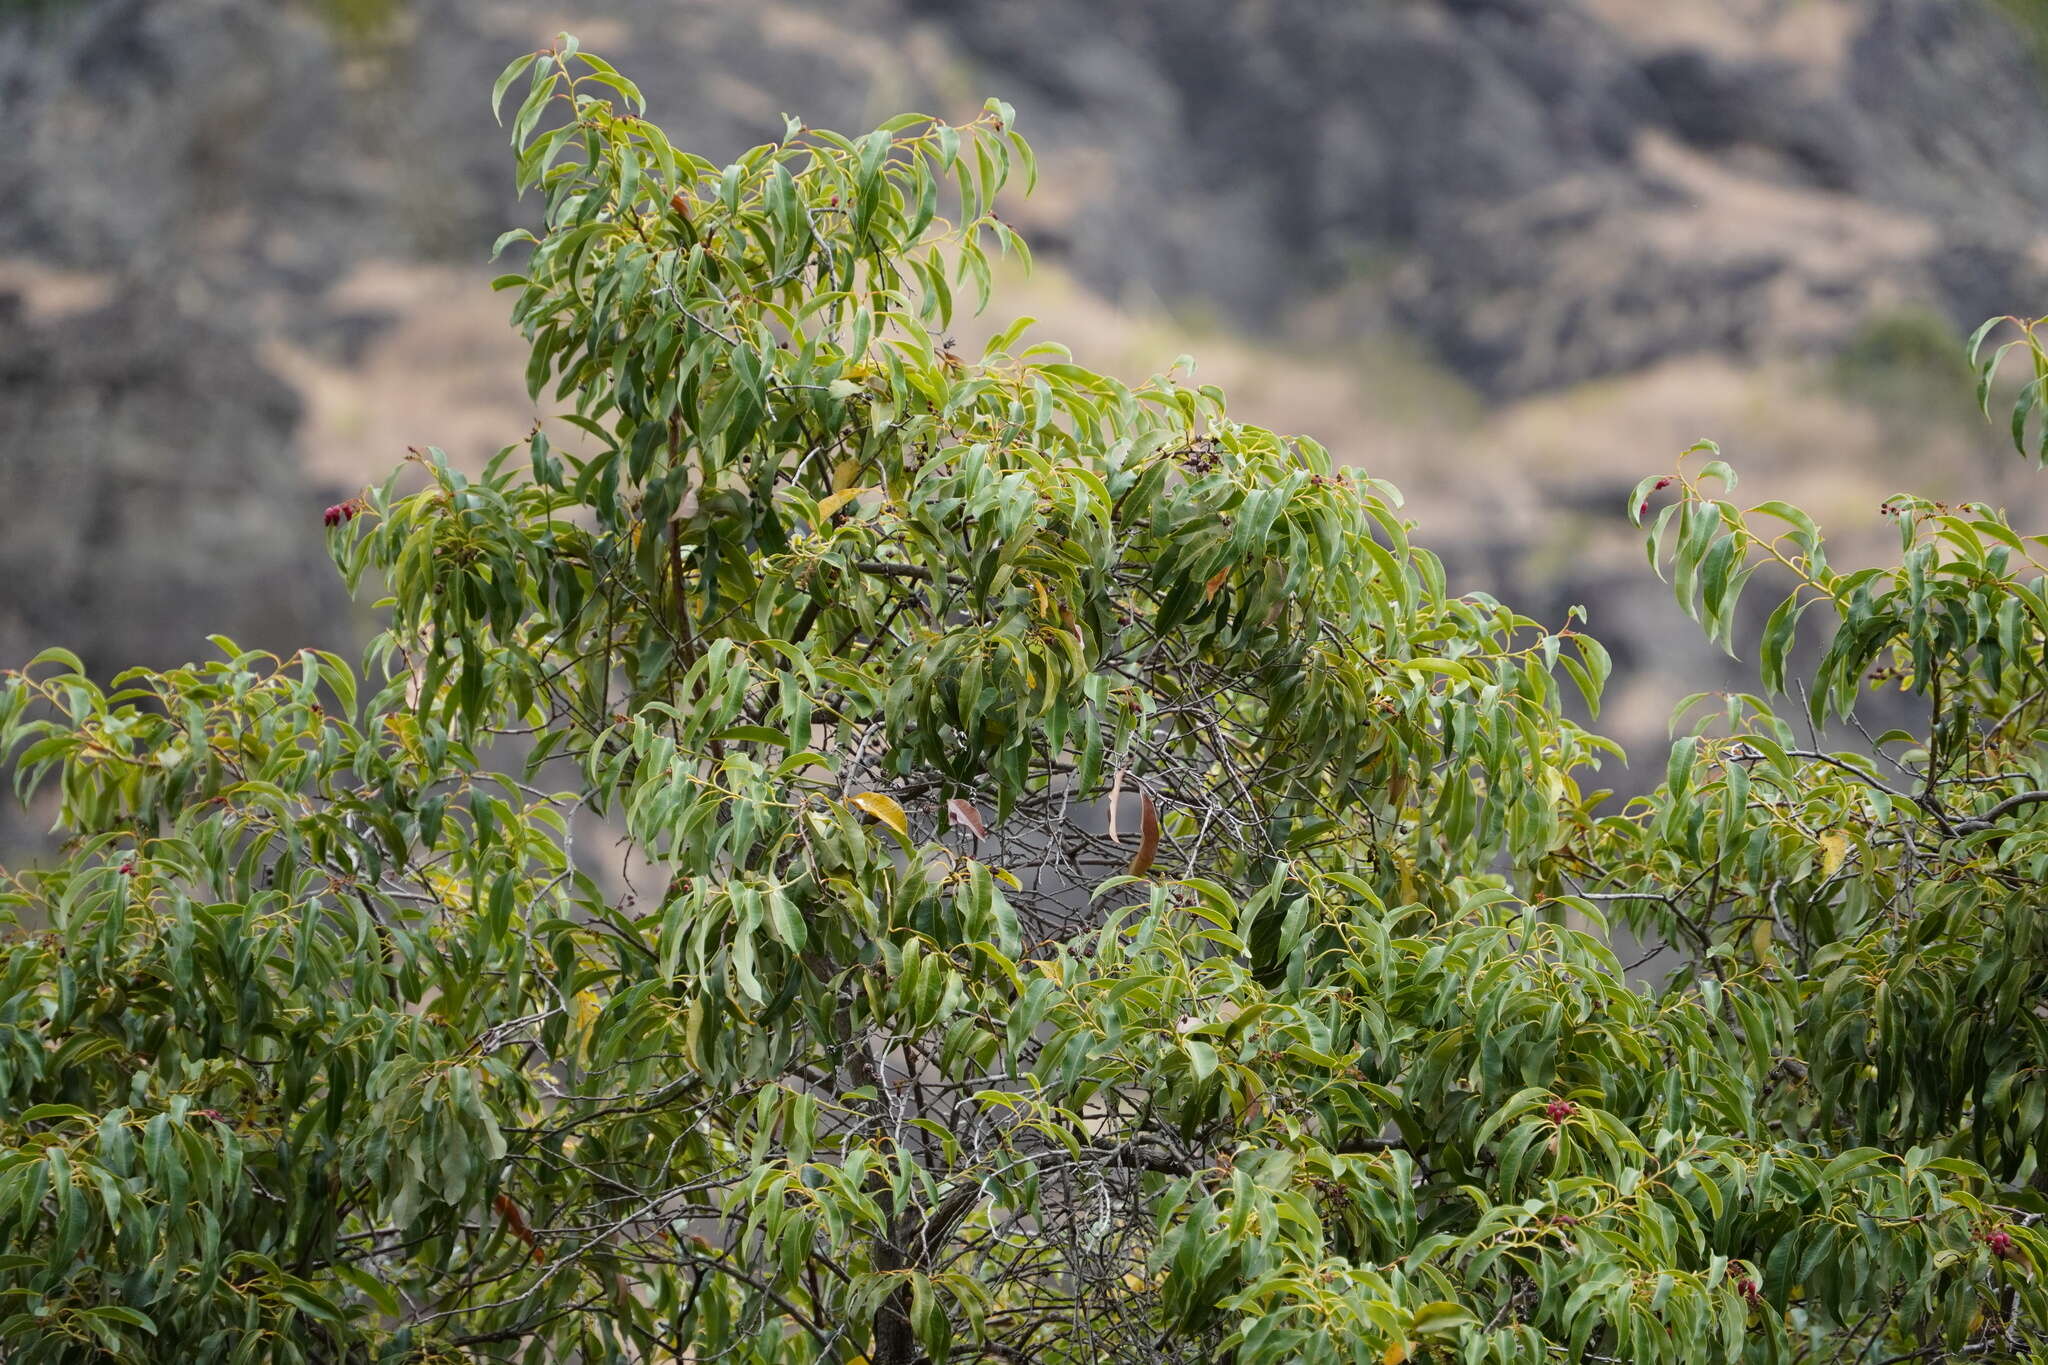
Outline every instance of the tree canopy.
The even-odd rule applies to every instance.
[[[1798,508],[1736,505],[1731,467],[1702,447],[1628,495],[1653,565],[1711,636],[1756,652],[1759,692],[1685,699],[1661,786],[1626,801],[1597,785],[1622,754],[1592,729],[1610,661],[1577,620],[1545,623],[1448,584],[1390,488],[1312,442],[1236,422],[1185,360],[1137,387],[1092,371],[1018,320],[970,356],[946,335],[957,305],[988,302],[992,252],[1029,258],[996,206],[1035,166],[1004,103],[963,124],[908,114],[854,139],[799,124],[723,167],[670,144],[617,70],[568,41],[514,62],[494,90],[542,223],[501,238],[531,391],[561,411],[468,475],[431,450],[323,518],[341,574],[383,597],[387,625],[360,662],[217,647],[209,662],[96,682],[57,649],[0,679],[0,741],[20,794],[55,793],[62,856],[5,877],[0,972],[0,1356],[12,1361],[1053,1362],[2025,1361],[2048,1349],[2043,1187],[2048,1139],[2048,789],[2048,545],[1987,508],[1894,498],[1900,562],[1842,572]],[[2048,354],[2023,325],[2015,440],[2029,450]],[[1917,727],[1856,735],[1859,702],[1877,684],[1916,698]],[[1757,571],[1786,596],[1751,643],[1736,601]],[[1669,945],[1668,978],[1632,976],[1619,942]]]

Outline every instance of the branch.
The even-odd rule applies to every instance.
[[[932,572],[922,566],[875,561],[860,561],[851,566],[860,572],[876,576],[907,578],[928,582],[932,580]]]
[[[876,561],[861,561],[848,566],[859,572],[875,576],[930,582],[934,579],[931,571],[920,566]],[[793,643],[800,643],[807,638],[828,600],[824,592],[813,592],[805,611],[793,630],[791,638]]]
[[[1981,816],[1956,821],[1953,825],[1953,832],[1959,836],[1991,829],[2002,817],[2026,806],[2048,801],[2048,790],[2030,790],[2009,797],[1999,802]]]
[[[1398,1150],[1408,1150],[1408,1143],[1400,1137],[1371,1137],[1351,1140],[1331,1150],[1338,1155],[1358,1155],[1375,1154]]]
[[[887,1271],[903,1269],[922,1271],[931,1265],[934,1253],[944,1244],[982,1195],[982,1185],[970,1179],[948,1193],[927,1215],[908,1208],[895,1220],[889,1239],[875,1246],[875,1268]],[[918,1356],[910,1315],[912,1293],[908,1283],[895,1290],[877,1312],[872,1329],[875,1347],[870,1357],[877,1365],[910,1365]]]
[[[1106,1157],[1108,1166],[1137,1168],[1160,1174],[1183,1177],[1192,1174],[1196,1168],[1190,1162],[1146,1141],[1141,1137],[1120,1143],[1097,1142],[1090,1144],[1091,1148]]]

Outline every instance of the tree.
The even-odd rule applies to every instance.
[[[1902,564],[1841,574],[1796,508],[1734,506],[1722,461],[1646,481],[1629,500],[1682,604],[1724,643],[1755,571],[1790,583],[1757,648],[1767,693],[1804,689],[1806,716],[1781,719],[1764,694],[1712,698],[1652,795],[1620,803],[1591,784],[1620,751],[1565,715],[1566,687],[1595,718],[1609,660],[1590,636],[1448,588],[1387,485],[1334,465],[1321,446],[1237,423],[1183,365],[1132,389],[1009,326],[975,360],[944,338],[959,288],[987,297],[990,249],[1026,253],[993,204],[1033,160],[1001,102],[965,126],[912,114],[856,140],[800,125],[722,168],[669,144],[616,70],[568,42],[508,68],[519,182],[546,203],[511,291],[533,387],[566,409],[469,478],[432,452],[325,519],[346,582],[384,584],[389,623],[355,671],[334,655],[246,653],[97,686],[60,650],[4,677],[0,737],[22,794],[54,787],[68,844],[48,868],[9,874],[0,1003],[0,1336],[7,1361],[1401,1362],[2023,1360],[2048,1347],[2042,1157],[2048,1146],[2042,883],[2048,851],[2048,595],[2040,549],[1988,510],[1895,499]],[[1873,678],[1921,699],[1925,725],[1825,749]],[[1610,943],[1608,916],[1679,955],[1667,982],[1632,982]],[[1835,626],[1815,668],[1794,674],[1793,633],[1809,617]]]

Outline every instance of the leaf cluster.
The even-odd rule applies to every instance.
[[[1229,413],[1186,363],[1127,386],[1013,324],[969,357],[946,334],[961,299],[986,303],[996,254],[1026,255],[997,205],[1033,157],[1000,101],[966,125],[910,114],[854,139],[799,124],[722,167],[670,144],[619,71],[568,41],[513,63],[494,91],[541,222],[500,240],[532,390],[563,410],[468,475],[431,450],[327,520],[340,573],[381,593],[389,625],[360,661],[247,653],[97,685],[59,651],[0,678],[0,743],[22,796],[53,795],[67,850],[0,893],[0,1331],[9,1361],[1213,1362],[2022,1360],[2046,1345],[2041,883],[2048,850],[2040,545],[1989,511],[1897,499],[1902,564],[1840,574],[1797,508],[1736,508],[1725,463],[1647,481],[1630,499],[1658,567],[1712,636],[1732,645],[1740,591],[1761,566],[1793,585],[1762,636],[1763,694],[1693,699],[1657,792],[1623,804],[1594,784],[1620,750],[1566,717],[1566,689],[1596,715],[1610,659],[1584,631],[1449,588],[1389,486]],[[1830,752],[1813,727],[1853,717],[1873,674],[1926,700],[1926,726]],[[1667,982],[1632,977],[1609,922],[1676,950]],[[1792,676],[1794,631],[1827,616],[1835,630],[1811,679]],[[1765,698],[1793,686],[1809,704],[1788,721]]]

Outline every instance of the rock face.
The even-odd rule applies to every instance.
[[[50,644],[66,644],[102,675],[132,664],[170,666],[206,649],[203,634],[222,629],[246,644],[346,646],[355,632],[320,537],[317,505],[307,516],[308,487],[288,453],[301,406],[296,393],[257,362],[246,341],[140,296],[39,326],[17,316],[0,331],[0,432],[5,432],[3,476],[7,529],[0,546],[0,657],[15,663]]]
[[[1348,291],[1350,327],[1392,319],[1425,339],[1466,380],[1499,397],[1630,371],[1677,353],[1830,349],[1874,309],[1925,300],[1965,329],[2041,290],[2038,225],[2048,198],[2048,111],[2036,58],[1989,0],[1883,0],[1861,5],[1704,5],[1724,21],[1717,41],[1687,36],[1668,6],[1540,0],[1244,5],[1222,0],[1117,7],[1106,46],[1077,71],[1047,33],[1098,31],[1100,5],[954,6],[920,6],[987,66],[1024,79],[1023,107],[1054,110],[1063,135],[1106,130],[1123,176],[1081,212],[1069,239],[1082,274],[1105,288],[1138,277],[1169,298],[1203,297],[1266,326],[1329,290]]]
[[[2038,56],[1993,0],[1711,0],[1686,8],[1642,0],[1321,0],[959,5],[930,0],[731,6],[621,0],[587,21],[588,37],[630,64],[675,132],[715,153],[776,135],[780,109],[797,104],[813,121],[856,124],[903,103],[964,110],[986,88],[1019,103],[1056,181],[1045,206],[1025,210],[1051,254],[1112,299],[1139,287],[1171,302],[1206,302],[1247,326],[1280,330],[1337,294],[1340,332],[1397,327],[1424,339],[1465,381],[1494,396],[1539,392],[1702,349],[1754,355],[1835,347],[1871,310],[1924,301],[1964,328],[2044,284],[2038,224],[2048,203],[2048,108]],[[385,0],[383,23],[355,39],[326,12],[377,11],[357,0],[75,0],[14,23],[0,49],[0,113],[25,134],[0,149],[0,251],[69,267],[204,278],[211,303],[317,293],[356,261],[388,257],[468,260],[515,214],[499,138],[478,96],[502,61],[578,15],[524,0]]]
[[[500,229],[527,219],[482,93],[505,61],[567,26],[630,69],[676,140],[722,157],[779,134],[782,110],[855,128],[907,106],[966,116],[991,92],[1017,103],[1049,177],[1014,213],[1040,255],[1103,309],[1207,311],[1278,357],[1294,388],[1343,389],[1352,372],[1291,359],[1395,349],[1435,378],[1425,387],[1394,378],[1297,417],[1279,400],[1257,416],[1318,435],[1398,481],[1437,489],[1473,586],[1517,587],[1540,610],[1586,601],[1620,656],[1697,663],[1690,625],[1639,609],[1640,560],[1546,543],[1700,434],[1747,441],[1744,469],[1808,469],[1816,445],[1841,444],[1839,468],[1902,484],[1969,467],[1970,454],[1911,462],[1891,428],[1835,395],[1803,417],[1773,366],[1823,365],[1885,319],[1910,315],[1956,331],[2003,311],[2044,311],[2048,122],[2040,51],[2002,0],[1131,0],[959,5],[935,0],[607,0],[42,0],[0,23],[0,296],[16,314],[0,338],[0,505],[13,511],[0,553],[0,666],[50,641],[78,645],[100,666],[186,657],[209,630],[280,650],[349,633],[318,543],[318,509],[420,444],[511,440],[529,422],[482,255]],[[1701,426],[1646,435],[1637,393]],[[1382,399],[1457,390],[1472,413],[1450,420],[1434,396],[1399,412]],[[1855,484],[1839,505],[1873,507],[1885,491]]]

